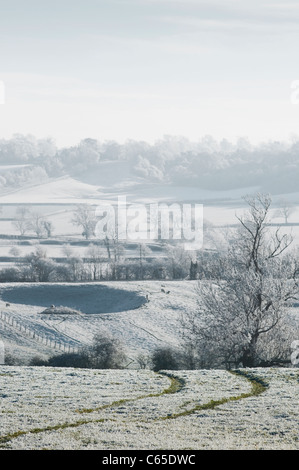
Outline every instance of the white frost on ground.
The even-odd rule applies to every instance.
[[[185,312],[192,311],[197,307],[196,281],[189,281],[182,284],[182,281],[163,282],[167,294],[161,291],[161,281],[137,281],[135,282],[113,282],[82,284],[32,284],[28,283],[0,284],[0,310],[16,321],[39,334],[47,335],[59,341],[69,343],[73,346],[90,344],[95,333],[103,329],[108,331],[111,335],[121,339],[125,346],[129,357],[136,357],[139,353],[146,354],[150,352],[157,346],[176,346],[180,343],[181,317]],[[31,357],[46,352],[49,356],[49,350],[45,351],[43,345],[32,339],[30,340],[20,331],[6,325],[8,329],[4,340],[8,351],[12,354],[22,354],[22,358]],[[45,315],[40,313],[53,304],[58,306],[60,301],[67,307],[77,308],[82,311],[82,316]],[[22,289],[18,294],[18,303],[14,303],[14,289]],[[56,296],[58,286],[60,298],[59,302]],[[6,307],[7,298],[10,302],[10,306]],[[123,311],[114,311],[120,306]],[[100,307],[103,313],[96,313]],[[39,288],[38,295],[33,294]],[[147,295],[149,302],[145,302]]]
[[[227,402],[212,409],[200,410],[171,419],[164,419],[175,413],[179,413],[214,400],[239,396],[250,391],[251,387],[247,379],[221,370],[178,371],[174,374],[185,380],[185,386],[174,394],[162,394],[170,386],[170,377],[145,370],[97,370],[20,367],[1,366],[0,372],[1,414],[1,436],[17,433],[11,438],[1,442],[4,449],[118,449],[194,449],[299,449],[298,428],[299,413],[298,404],[298,369],[252,369],[251,373],[267,382],[268,388],[260,395]],[[111,405],[102,410],[101,405]],[[45,429],[57,425],[56,429]]]

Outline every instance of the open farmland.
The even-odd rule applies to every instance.
[[[62,353],[61,345],[79,348],[90,344],[96,331],[106,331],[123,342],[131,361],[139,354],[148,354],[157,346],[177,346],[180,341],[180,320],[184,312],[196,309],[197,304],[196,281],[162,283],[165,287],[161,289],[161,281],[141,281],[139,282],[73,283],[5,283],[0,285],[0,322],[7,353],[27,361],[37,354],[42,356]],[[46,314],[42,313],[53,304],[78,310],[82,315],[61,315],[53,313]]]
[[[176,449],[211,450],[266,449],[299,450],[298,427],[299,414],[298,403],[299,374],[297,368],[287,369],[260,369],[242,370],[237,373],[219,370],[178,371],[173,376],[170,371],[155,372],[144,370],[135,371],[121,370],[95,370],[34,367],[9,367],[1,366],[0,373],[1,412],[1,448],[6,449],[53,449],[57,450],[78,449],[107,449],[111,450]]]
[[[123,341],[132,363],[125,370],[106,370],[20,366],[0,366],[1,424],[1,448],[6,449],[45,449],[62,450],[96,449],[111,450],[190,449],[194,450],[227,449],[299,449],[298,430],[299,411],[298,407],[299,375],[297,367],[244,369],[236,373],[223,370],[169,371],[154,372],[146,369],[139,369],[135,359],[138,353],[147,354],[159,345],[178,346],[180,339],[180,317],[187,309],[196,309],[196,281],[165,283],[168,294],[162,292],[160,282],[147,281],[135,283],[45,284],[1,284],[1,307],[7,318],[15,318],[12,325],[2,319],[3,332],[10,353],[14,351],[27,360],[36,355],[49,355],[62,353],[56,345],[64,342],[76,348],[90,343],[95,332],[105,329]],[[48,315],[42,313],[50,303],[63,293],[64,305],[85,309],[81,315]],[[123,311],[117,311],[118,297],[122,298]],[[48,343],[40,342],[37,337],[52,338]],[[12,299],[16,302],[6,306],[5,302]],[[19,328],[15,325],[27,325],[27,330]],[[35,330],[35,336],[27,334]]]
[[[0,284],[0,318],[1,336],[7,356],[12,356],[25,365],[1,366],[0,375],[1,407],[0,411],[1,445],[3,449],[275,449],[298,449],[298,371],[297,367],[270,369],[245,370],[243,375],[221,370],[176,371],[156,372],[139,368],[138,355],[149,356],[157,346],[181,346],[181,316],[197,309],[197,280],[153,280],[75,282],[4,282]],[[38,246],[45,249],[49,258],[64,261],[63,245],[70,243],[77,257],[85,258],[90,240],[85,240],[79,228],[72,225],[71,220],[76,203],[89,202],[94,206],[109,201],[114,204],[119,196],[131,191],[132,201],[145,202],[153,200],[151,196],[153,189],[137,185],[103,189],[90,185],[83,186],[72,178],[62,178],[42,186],[30,187],[2,196],[0,200],[3,209],[0,222],[1,241],[0,245],[1,267],[16,266]],[[65,352],[76,351],[91,344],[96,332],[106,332],[124,343],[128,359],[127,369],[121,370],[100,370],[42,367],[29,366],[31,358],[45,358]],[[204,216],[220,236],[224,225],[235,226],[235,213],[243,210],[240,194],[209,193],[192,189],[188,195],[184,187],[183,201],[204,203]],[[21,238],[12,224],[16,209],[21,205],[37,209],[50,219],[55,229],[51,237],[38,239],[32,232]],[[294,208],[288,224],[283,224],[281,218],[276,222],[298,239],[298,198],[294,193]],[[180,196],[180,188],[172,187],[172,194],[162,186],[155,186],[155,200],[170,202]],[[75,309],[77,314],[57,314],[55,309],[61,307]],[[151,255],[162,256],[163,244],[157,243]],[[136,252],[127,246],[128,258],[136,256]],[[298,304],[290,312],[298,319]],[[11,247],[17,248],[18,256],[11,252]],[[40,197],[36,204],[37,193]]]

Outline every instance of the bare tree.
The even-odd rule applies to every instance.
[[[189,251],[184,250],[181,246],[173,246],[169,244],[166,247],[167,258],[169,269],[169,273],[172,279],[179,279],[186,278],[188,275],[190,264],[192,260],[192,256]]]
[[[21,236],[24,236],[25,234],[28,230],[30,226],[30,221],[29,223],[30,215],[30,209],[25,206],[21,206],[16,209],[15,218],[12,222],[13,226],[17,229]]]
[[[47,236],[49,239],[52,235],[53,230],[53,226],[52,222],[48,221],[49,220],[44,220],[43,223],[44,231],[47,235]]]
[[[293,213],[294,209],[291,204],[284,200],[282,200],[280,204],[280,208],[275,211],[275,216],[277,217],[281,217],[284,219],[284,223],[287,224],[290,216]]]
[[[198,310],[186,316],[184,320],[186,342],[196,344],[196,351],[202,366],[206,365],[223,365],[227,366],[241,364],[245,367],[250,367],[260,363],[268,345],[263,341],[271,333],[272,341],[286,317],[289,308],[299,291],[298,278],[299,271],[296,257],[289,249],[293,239],[277,230],[271,231],[268,221],[271,200],[269,196],[258,194],[253,197],[245,198],[250,208],[245,217],[239,217],[239,227],[228,242],[225,252],[218,255],[221,266],[214,279],[200,282],[198,286]]]
[[[101,246],[92,243],[88,245],[87,251],[87,255],[89,262],[91,268],[93,281],[98,279],[101,278],[102,270],[102,264],[104,260],[104,259]]]
[[[19,257],[21,253],[18,247],[16,246],[12,246],[9,251],[9,255],[10,254],[15,257]]]
[[[87,204],[83,204],[81,205],[77,205],[76,209],[73,216],[72,221],[73,224],[82,228],[82,234],[86,239],[90,239],[94,235],[96,224],[96,220],[95,213],[91,206]]]
[[[68,259],[74,256],[74,251],[71,247],[69,243],[64,243],[61,249],[61,250],[64,256]]]
[[[139,279],[143,279],[144,277],[144,266],[146,262],[146,257],[151,254],[151,250],[149,246],[148,246],[144,243],[138,243],[138,265],[139,263],[138,270],[138,275]]]
[[[24,260],[25,264],[28,268],[28,274],[32,281],[44,282],[48,282],[55,271],[56,265],[54,261],[48,258],[45,250],[38,246],[35,251],[27,255]]]
[[[37,238],[41,238],[46,234],[45,225],[45,218],[43,215],[38,212],[34,212],[30,214],[30,219],[29,217],[27,227],[31,230],[36,234]]]
[[[80,280],[84,280],[86,276],[85,275],[84,264],[82,258],[79,256],[70,256],[67,260],[66,266],[69,273],[69,276],[71,280],[76,281]]]

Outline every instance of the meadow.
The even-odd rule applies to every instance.
[[[183,280],[135,280],[130,281],[84,282],[4,282],[0,284],[0,312],[1,340],[5,343],[5,354],[17,357],[23,364],[2,365],[0,369],[1,421],[0,445],[2,449],[207,449],[298,449],[298,367],[244,369],[236,371],[206,370],[155,371],[138,367],[138,355],[148,356],[157,346],[178,347],[181,342],[181,319],[183,314],[197,309],[197,281]],[[143,203],[154,200],[170,202],[177,199],[203,203],[205,217],[220,236],[227,226],[235,226],[235,215],[245,208],[241,197],[245,190],[213,192],[159,185],[146,187],[133,181],[114,182],[91,184],[68,177],[61,177],[40,185],[24,187],[1,195],[0,246],[1,268],[15,265],[38,246],[46,250],[48,258],[63,259],[63,245],[70,243],[78,256],[84,257],[89,243],[70,221],[76,204],[87,202],[94,206],[109,201],[114,204],[119,194],[129,194],[132,200]],[[95,333],[105,331],[124,342],[129,361],[127,368],[119,370],[98,370],[35,366],[27,365],[33,357],[47,357],[90,345]],[[31,233],[21,240],[12,224],[16,209],[22,205],[38,210],[53,223],[53,235],[47,239],[39,239]],[[297,221],[298,208],[295,204],[289,222],[276,221],[297,237]],[[78,310],[78,315],[61,315],[48,312],[52,305]],[[154,256],[163,256],[163,245],[157,244]],[[134,257],[137,253],[130,249],[127,254]],[[296,202],[298,196],[294,194],[289,198]],[[17,256],[10,250],[14,247],[18,249]],[[273,201],[278,205],[279,195]],[[296,305],[293,313],[297,315]]]
[[[1,419],[0,447],[7,450],[148,450],[152,449],[177,450],[299,450],[298,433],[298,369],[270,368],[245,369],[232,372],[220,370],[174,371],[161,371],[157,373],[147,370],[94,370],[63,368],[23,367],[9,367],[1,366],[0,371]]]

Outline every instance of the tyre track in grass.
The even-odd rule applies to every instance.
[[[211,400],[205,404],[197,405],[192,408],[187,410],[162,417],[155,419],[158,421],[171,419],[175,419],[181,417],[187,416],[194,413],[198,411],[213,409],[221,405],[225,404],[229,402],[242,400],[250,397],[257,396],[265,392],[269,385],[259,377],[248,372],[237,370],[234,371],[227,371],[230,373],[242,377],[246,378],[251,384],[251,391],[247,393],[243,393],[237,396],[223,398],[218,400]]]
[[[185,381],[181,378],[171,374],[163,373],[156,373],[159,375],[165,375],[170,379],[170,383],[169,387],[158,393],[154,393],[138,396],[140,397],[117,400],[111,403],[94,408],[75,410],[79,414],[87,414],[109,409],[116,408],[130,402],[134,402],[142,399],[158,397],[169,394],[173,394],[179,392],[185,385]],[[25,435],[33,434],[37,434],[45,432],[62,430],[68,428],[75,428],[85,424],[98,423],[109,421],[109,418],[100,418],[98,419],[83,419],[72,422],[67,422],[55,425],[38,428],[34,428],[27,430],[18,431],[1,436],[0,437],[0,447],[3,447],[12,440]]]
[[[229,402],[242,400],[253,396],[257,396],[265,392],[268,386],[261,378],[248,372],[237,370],[227,372],[246,379],[250,382],[252,391],[235,396],[223,398],[218,400],[212,400],[204,404],[197,405],[188,410],[159,417],[154,419],[154,421],[160,421],[184,417],[202,410],[214,409],[219,406]],[[168,394],[175,394],[181,391],[185,386],[185,380],[173,374],[160,371],[156,374],[167,376],[170,380],[170,386],[161,392],[144,395],[134,398],[130,398],[118,400],[111,403],[94,408],[75,410],[80,414],[87,414],[102,411],[108,409],[112,410],[125,404],[148,398],[152,398],[161,397]],[[0,447],[4,447],[12,440],[21,436],[61,430],[69,428],[76,428],[83,425],[94,423],[102,423],[110,420],[110,418],[89,419],[85,418],[74,422],[67,422],[60,424],[39,428],[34,428],[29,430],[19,431],[9,434],[0,437]]]

